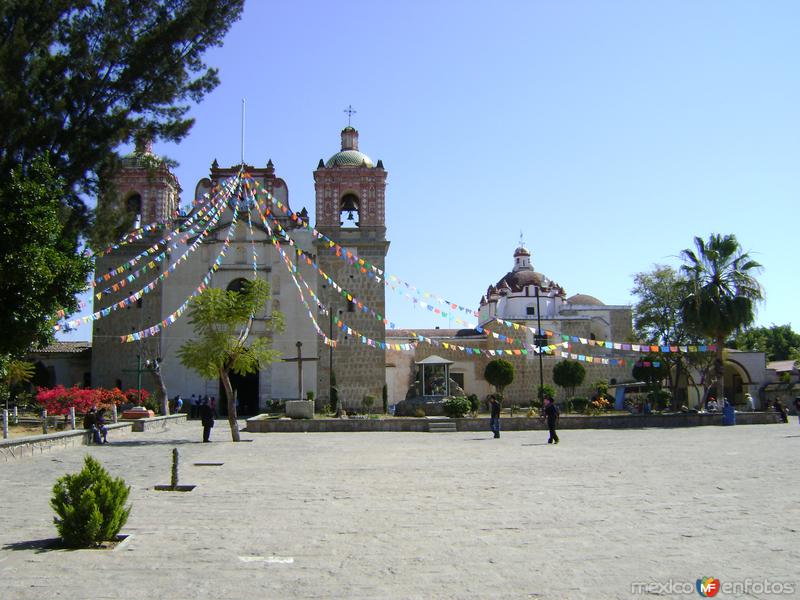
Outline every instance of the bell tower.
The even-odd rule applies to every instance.
[[[335,349],[327,346],[320,337],[317,390],[320,400],[327,404],[330,400],[331,372],[335,375],[338,397],[344,408],[359,408],[365,396],[374,396],[379,403],[385,381],[385,329],[385,290],[383,274],[389,243],[386,239],[385,212],[385,193],[387,173],[380,159],[375,165],[370,158],[359,150],[359,135],[356,129],[349,125],[341,131],[341,150],[325,162],[321,158],[314,174],[316,197],[316,229],[339,245],[339,249],[320,239],[315,240],[318,265],[341,289],[322,277],[318,278],[318,294],[322,303],[331,310],[329,315],[320,315],[320,325],[336,343]],[[380,268],[381,274],[376,273],[369,266]]]

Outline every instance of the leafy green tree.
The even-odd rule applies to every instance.
[[[651,392],[660,389],[663,381],[668,378],[669,370],[669,365],[663,361],[662,355],[647,355],[635,363],[632,369],[632,376],[635,381],[645,382]]]
[[[194,122],[187,115],[191,102],[198,102],[219,83],[216,69],[208,69],[202,59],[207,50],[220,45],[228,29],[240,17],[244,0],[106,0],[95,2],[84,0],[10,0],[0,4],[0,126],[0,173],[4,174],[49,152],[56,170],[72,194],[65,198],[65,207],[73,209],[68,218],[84,227],[88,224],[86,207],[78,192],[97,192],[99,175],[114,168],[117,148],[138,134],[148,138],[177,141],[185,137]]]
[[[540,407],[543,403],[545,395],[553,398],[555,397],[556,391],[552,385],[548,384],[537,386],[537,396],[539,403]]]
[[[586,372],[584,367],[580,362],[567,359],[564,359],[555,365],[553,369],[553,379],[554,383],[565,390],[570,397],[574,395],[574,391],[577,386],[581,385],[584,380]]]
[[[505,388],[513,382],[515,373],[513,364],[508,361],[501,359],[496,359],[489,362],[486,366],[484,372],[484,377],[488,383],[495,387],[498,394],[502,395]]]
[[[687,279],[682,307],[683,318],[690,327],[712,339],[717,347],[714,368],[718,398],[724,398],[724,342],[731,334],[754,322],[756,303],[763,299],[762,289],[755,276],[761,269],[761,265],[750,258],[749,254],[743,251],[735,235],[712,234],[707,241],[699,237],[694,238],[696,250],[685,249],[680,253],[684,263],[680,269]]]
[[[78,251],[77,231],[72,230],[62,202],[66,191],[64,180],[58,176],[45,156],[36,157],[30,164],[17,166],[8,173],[0,173],[0,264],[0,305],[4,308],[0,313],[0,355],[21,356],[32,346],[46,346],[53,338],[54,315],[60,310],[74,311],[78,306],[74,295],[86,288],[86,279],[92,268],[91,260]]]
[[[178,352],[181,363],[206,379],[220,378],[226,393],[228,416],[233,442],[240,441],[234,395],[229,376],[231,372],[241,375],[251,374],[278,358],[279,353],[271,348],[272,334],[282,329],[283,322],[282,315],[276,311],[271,312],[264,332],[253,336],[249,335],[255,313],[263,310],[270,297],[269,285],[261,279],[246,281],[239,291],[228,291],[216,288],[208,288],[191,300],[189,318],[197,337],[184,343]],[[248,345],[248,337],[253,338]]]
[[[30,344],[45,345],[52,337],[53,317],[60,308],[72,313],[78,307],[73,295],[84,288],[88,262],[77,250],[92,228],[93,219],[84,199],[101,191],[100,185],[118,164],[117,148],[138,135],[153,140],[178,141],[186,136],[194,120],[188,117],[190,103],[199,101],[219,83],[216,70],[207,68],[202,58],[207,50],[220,45],[227,31],[241,14],[244,0],[101,0],[8,0],[0,3],[0,212],[0,301],[4,309],[0,322],[0,354],[23,353]],[[105,235],[91,235],[95,246],[105,243]],[[114,223],[105,223],[104,231],[114,231]]]
[[[751,350],[764,352],[768,361],[787,360],[795,360],[800,359],[800,335],[792,330],[791,325],[786,325],[750,328],[738,333],[728,345],[741,350]]]

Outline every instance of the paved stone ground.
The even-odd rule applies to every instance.
[[[167,432],[132,434],[103,447],[76,449],[0,465],[0,599],[95,599],[484,598],[591,599],[649,597],[632,591],[632,583],[692,583],[700,576],[717,576],[723,583],[751,579],[794,584],[796,593],[783,597],[800,597],[800,473],[797,467],[800,433],[798,424],[675,429],[567,431],[558,447],[544,445],[546,432],[507,432],[497,441],[482,433],[243,434],[249,443],[230,444],[226,423],[218,421],[211,444],[200,444],[201,426],[194,422],[172,425]],[[56,537],[48,498],[57,476],[78,471],[86,451],[97,457],[114,476],[123,476],[131,486],[132,516],[123,531],[133,536],[117,550],[53,550],[42,541]],[[181,483],[198,484],[191,493],[158,492],[152,486],[168,483],[172,448],[181,449]],[[683,595],[655,585],[648,596],[699,598],[695,592]],[[778,596],[721,593],[717,598]],[[224,466],[191,466],[200,461],[224,461]]]

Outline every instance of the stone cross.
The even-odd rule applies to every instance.
[[[302,358],[302,342],[298,341],[296,342],[297,352],[297,358],[283,358],[283,362],[297,362],[298,370],[298,400],[303,400],[303,391],[302,368],[303,362],[308,361],[315,361],[320,360],[316,357]]]

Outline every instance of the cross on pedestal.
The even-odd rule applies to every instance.
[[[315,361],[320,360],[316,357],[302,358],[302,342],[298,341],[296,342],[297,352],[297,358],[283,358],[283,362],[297,362],[298,370],[298,400],[303,400],[303,389],[302,370],[303,362],[308,361]]]

